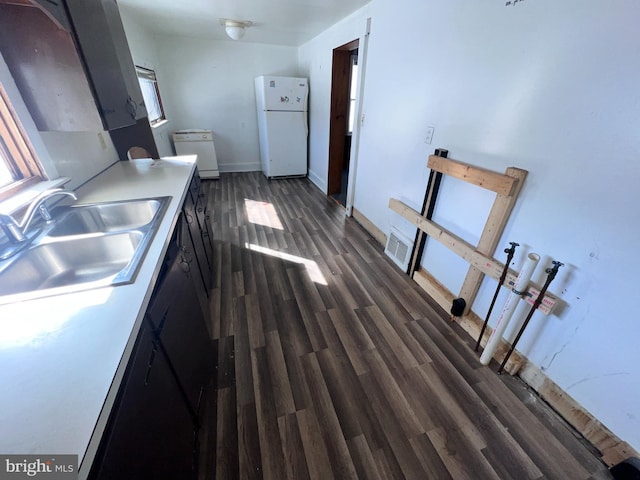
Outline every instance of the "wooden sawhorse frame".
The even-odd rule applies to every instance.
[[[454,298],[463,298],[466,303],[466,309],[460,323],[465,330],[476,339],[479,334],[482,321],[471,309],[485,274],[498,281],[505,265],[494,259],[493,256],[528,172],[511,166],[502,174],[436,155],[431,155],[428,160],[428,167],[432,170],[422,213],[416,211],[399,200],[391,198],[388,206],[419,229],[416,238],[416,247],[410,264],[408,273],[438,304],[448,311]],[[494,192],[496,196],[478,244],[474,246],[431,220],[442,175],[447,175]],[[456,296],[427,271],[420,268],[424,242],[428,236],[436,240],[467,261],[470,265],[459,294]],[[549,314],[558,300],[553,294],[547,292],[539,309],[545,314]],[[510,374],[515,374],[523,363],[522,357],[515,351],[505,368]],[[530,281],[527,291],[532,296],[524,296],[525,301],[532,305],[540,290],[540,286]],[[508,286],[514,282],[519,273],[510,269],[503,285]],[[496,354],[497,358],[504,356],[508,347],[504,344]]]

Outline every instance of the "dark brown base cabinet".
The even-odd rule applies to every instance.
[[[198,262],[192,262],[192,272],[199,300],[205,316],[209,318],[209,293],[212,287],[213,253],[213,247],[209,230],[209,215],[206,209],[204,195],[201,190],[201,181],[199,176],[196,172],[191,181],[189,191],[186,196],[183,208],[183,213],[188,229],[188,233],[192,243],[192,249]]]
[[[213,350],[197,291],[203,285],[197,263],[204,260],[196,255],[185,217],[181,212],[155,289],[106,430],[89,478],[98,480],[117,479],[196,479],[198,474],[199,436],[206,399],[204,395],[214,370]]]
[[[126,383],[121,391],[120,401],[111,419],[97,459],[94,463],[90,478],[102,480],[139,479],[160,479],[164,478],[192,480],[197,476],[194,461],[197,434],[191,416],[167,359],[154,336],[153,329],[145,324],[141,328],[133,358],[129,366]]]

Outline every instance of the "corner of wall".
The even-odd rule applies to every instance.
[[[313,183],[326,195],[327,193],[327,189],[326,180],[318,175],[313,171],[309,170],[308,175],[309,180]]]

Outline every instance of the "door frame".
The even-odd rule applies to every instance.
[[[358,61],[357,90],[355,106],[355,120],[352,135],[352,140],[350,154],[350,162],[347,185],[347,192],[345,206],[345,212],[346,216],[352,216],[353,205],[355,194],[355,182],[358,162],[360,134],[364,121],[363,104],[364,106],[364,93],[366,65],[371,27],[371,18],[366,18],[365,28],[361,36],[357,39],[358,43]],[[342,133],[343,137],[341,148],[344,148],[344,138],[346,130],[346,123],[348,120],[345,115],[345,127]],[[329,167],[327,173],[327,194],[330,195],[329,190]],[[350,49],[348,52],[347,59],[350,66]],[[331,136],[330,138],[329,148],[331,151]],[[350,42],[342,46],[350,45],[353,42]],[[333,115],[329,118],[333,121]]]
[[[357,166],[359,161],[359,148],[361,129],[364,124],[364,114],[363,107],[364,103],[365,77],[371,27],[371,17],[366,19],[365,29],[359,43],[358,56],[357,92],[355,106],[355,120],[352,135],[352,140],[350,156],[350,162],[345,209],[346,216],[351,217],[355,195]]]

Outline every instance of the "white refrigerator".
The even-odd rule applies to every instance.
[[[256,96],[260,152],[262,171],[267,178],[278,177],[303,176],[307,175],[307,139],[308,135],[307,110],[309,88],[307,78],[302,78],[267,76],[260,76],[255,79]]]

